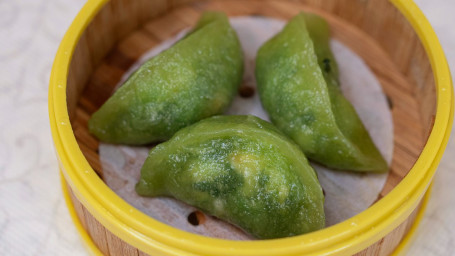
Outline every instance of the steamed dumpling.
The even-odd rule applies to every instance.
[[[113,143],[136,144],[145,144],[169,139],[175,132],[184,127],[210,116],[221,113],[229,106],[241,81],[243,72],[243,55],[239,41],[225,14],[216,12],[206,12],[202,16],[193,31],[183,39],[167,50],[143,64],[113,95],[91,118],[89,122],[89,131],[102,141]]]
[[[137,193],[143,196],[168,196],[176,198],[201,209],[209,214],[232,223],[259,238],[277,238],[298,235],[323,228],[325,223],[324,206],[324,197],[316,174],[299,148],[271,124],[254,116],[216,116],[201,121],[176,133],[174,137],[152,149],[141,170],[141,177],[136,187]]]
[[[263,45],[258,52],[256,63],[256,75],[261,102],[275,125],[298,144],[308,158],[333,168],[356,171],[375,172],[384,172],[388,170],[387,163],[375,146],[353,107],[342,94],[339,86],[337,65],[329,46],[330,33],[327,23],[317,15],[301,13],[292,19],[281,32]]]

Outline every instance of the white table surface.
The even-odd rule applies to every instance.
[[[62,194],[59,180],[58,167],[51,140],[47,108],[47,89],[51,66],[56,50],[65,31],[85,1],[79,0],[0,0],[0,255],[87,255],[66,208]],[[408,255],[455,255],[455,193],[453,189],[455,182],[455,131],[452,136],[435,178],[433,193],[426,213]],[[430,21],[439,37],[451,67],[452,74],[455,74],[455,0],[415,0]]]

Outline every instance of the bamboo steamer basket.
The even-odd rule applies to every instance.
[[[117,255],[316,255],[386,255],[404,252],[423,213],[428,196],[430,184],[448,140],[453,119],[453,91],[449,69],[439,42],[428,21],[411,0],[328,0],[324,1],[312,0],[291,1],[281,0],[208,0],[135,0],[87,1],[74,21],[62,41],[56,56],[51,75],[49,93],[49,108],[51,129],[62,175],[62,185],[71,215],[89,250],[94,254]],[[203,10],[222,10],[230,16],[259,15],[288,19],[303,10],[317,13],[326,18],[331,27],[332,35],[360,55],[373,71],[390,100],[394,126],[394,155],[387,181],[377,201],[365,211],[343,222],[316,232],[289,238],[257,241],[232,241],[205,237],[182,231],[152,219],[125,202],[104,184],[98,153],[98,141],[88,133],[87,122],[90,116],[108,97],[124,72],[146,51],[185,28],[193,25]]]

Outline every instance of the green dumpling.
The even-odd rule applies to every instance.
[[[172,47],[144,63],[112,96],[98,111],[94,113],[89,122],[89,131],[102,141],[112,143],[120,143],[137,145],[150,143],[169,139],[175,132],[184,127],[210,116],[221,113],[229,106],[241,81],[243,73],[243,53],[237,36],[224,13],[212,12],[205,12],[192,32]]]
[[[388,170],[387,163],[375,146],[353,107],[341,93],[338,78],[338,67],[329,46],[330,35],[328,26],[325,20],[316,15],[301,13],[292,19],[281,32],[267,42],[259,49],[256,62],[256,75],[259,93],[262,104],[268,113],[273,123],[300,146],[308,158],[333,168],[355,171],[376,172],[384,172]]]
[[[168,141],[159,145],[152,149],[141,170],[141,177],[136,187],[137,193],[143,196],[171,196],[199,208],[208,213],[238,226],[256,237],[266,239],[293,236],[323,228],[325,223],[324,206],[324,196],[316,174],[299,148],[271,124],[253,116],[216,116],[201,121],[178,132]]]

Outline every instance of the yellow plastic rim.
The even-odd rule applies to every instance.
[[[95,256],[102,256],[103,254],[95,244],[90,236],[84,228],[77,214],[73,203],[70,197],[67,184],[61,172],[61,184],[65,202],[69,211],[72,220],[76,227],[76,228],[80,235],[83,243],[90,253]],[[432,184],[428,189],[423,198],[421,206],[416,216],[415,220],[410,229],[403,239],[390,256],[396,256],[403,255],[408,249],[415,236],[417,229],[425,214],[426,209],[431,196]]]
[[[426,145],[417,161],[406,177],[386,196],[365,211],[341,223],[313,233],[288,238],[257,241],[234,241],[211,238],[193,234],[168,226],[149,217],[128,204],[107,187],[91,167],[80,150],[72,130],[67,110],[66,97],[67,75],[73,52],[81,35],[92,19],[108,0],[94,0],[87,2],[75,19],[64,37],[59,48],[52,68],[49,91],[49,109],[51,128],[55,146],[64,176],[77,198],[98,221],[114,234],[133,246],[147,253],[155,255],[191,255],[195,254],[212,255],[328,255],[353,254],[367,247],[384,236],[405,220],[421,200],[432,179],[448,141],[453,121],[453,89],[449,69],[443,51],[433,30],[423,14],[411,0],[390,0],[412,25],[424,46],[431,64],[436,85],[437,107],[434,126]]]

